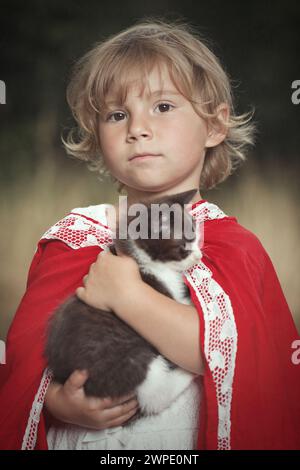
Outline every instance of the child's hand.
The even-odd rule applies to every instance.
[[[109,252],[101,252],[98,256],[96,262],[91,265],[89,272],[83,279],[84,287],[80,287],[76,290],[76,294],[83,302],[96,308],[108,311],[114,310],[114,303],[117,297],[121,296],[126,290],[142,280],[137,262],[133,258],[120,254],[119,252],[117,256]]]
[[[138,404],[134,394],[118,399],[90,397],[86,396],[84,390],[83,386],[88,377],[87,372],[78,370],[73,372],[64,385],[53,382],[50,384],[45,399],[45,404],[47,409],[53,417],[63,422],[74,424],[79,426],[97,430],[121,426],[133,416],[138,411]]]

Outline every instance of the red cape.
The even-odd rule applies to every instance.
[[[204,232],[203,263],[192,269],[187,277],[193,302],[199,311],[200,325],[200,341],[203,355],[206,359],[206,372],[204,378],[204,392],[200,415],[200,430],[198,440],[198,449],[300,449],[300,365],[294,364],[292,360],[293,351],[292,344],[299,336],[270,258],[255,235],[239,225],[235,218],[226,217],[220,220],[212,220],[205,223]],[[227,389],[228,401],[222,394]]]
[[[236,219],[226,216],[215,206],[204,201],[200,201],[192,206],[195,216],[204,221],[204,236],[203,257],[200,263],[187,272],[186,282],[190,289],[193,301],[199,313],[201,348],[206,361],[198,443],[198,449],[300,449],[300,367],[292,363],[292,343],[299,338],[271,261],[256,237],[237,223]],[[45,413],[43,407],[43,399],[51,378],[43,354],[47,321],[54,309],[80,285],[91,264],[110,239],[107,230],[93,212],[84,209],[79,215],[71,214],[49,230],[40,241],[29,271],[27,289],[15,316],[7,337],[6,364],[0,367],[0,449],[47,449]]]

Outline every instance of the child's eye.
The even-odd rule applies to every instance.
[[[124,113],[122,112],[115,112],[113,113],[108,115],[107,119],[105,120],[107,121],[118,122],[122,120],[123,120],[122,117],[123,115],[124,117]],[[121,119],[112,119],[113,116],[117,116],[120,117],[121,115]]]
[[[159,103],[157,107],[161,109],[163,113],[164,112],[169,110],[165,108],[168,107],[174,108],[174,106],[168,103],[161,102],[163,103]]]

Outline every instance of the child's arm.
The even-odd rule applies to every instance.
[[[199,320],[196,308],[192,305],[184,305],[160,293],[142,281],[126,287],[126,291],[120,293],[115,299],[113,310],[118,316],[132,327],[141,335],[157,348],[160,353],[171,361],[184,369],[196,374],[203,374],[203,362],[200,350],[199,327]]]
[[[102,252],[98,257],[96,262],[92,264],[88,275],[84,277],[84,287],[78,288],[76,292],[79,298],[88,304],[104,310],[112,310],[123,320],[131,326],[157,348],[159,352],[171,361],[192,373],[203,374],[203,362],[200,351],[199,320],[196,308],[192,305],[181,304],[157,291],[142,281],[137,263],[132,258],[125,256],[116,256],[109,252]]]

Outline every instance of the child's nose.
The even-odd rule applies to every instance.
[[[152,130],[149,122],[145,117],[141,116],[136,116],[138,117],[132,118],[129,120],[128,129],[128,138],[131,139],[135,139],[151,137],[152,135]]]

